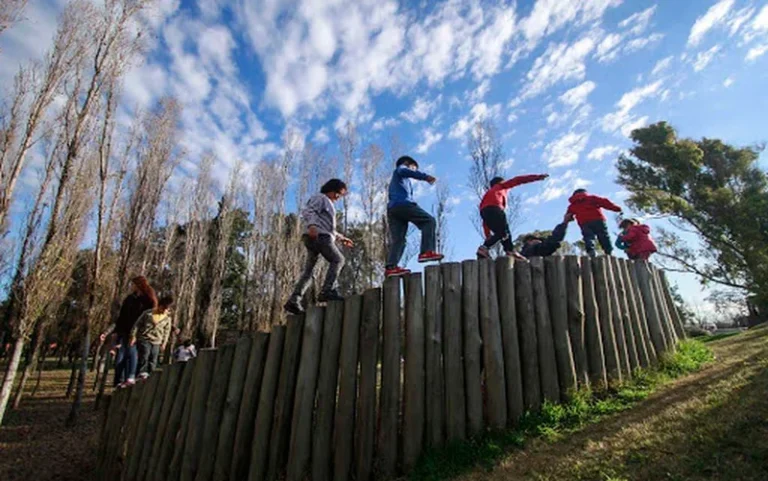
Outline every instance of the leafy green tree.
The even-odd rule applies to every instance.
[[[657,238],[660,242],[660,255],[671,264],[668,269],[697,274],[704,284],[713,283],[754,294],[764,306],[768,300],[768,179],[757,163],[761,149],[753,147],[736,147],[715,139],[679,139],[674,129],[664,121],[647,127],[634,130],[631,135],[634,145],[629,155],[621,155],[618,162],[618,180],[631,194],[626,203],[644,214],[668,219],[678,232],[663,230]],[[686,241],[680,233],[694,234],[701,242],[692,244]]]

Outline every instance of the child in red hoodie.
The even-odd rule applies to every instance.
[[[619,224],[623,232],[618,237],[618,241],[627,247],[625,251],[630,260],[648,260],[651,255],[657,251],[657,247],[654,241],[650,235],[650,227],[640,223],[636,220],[632,219],[625,219]]]
[[[569,199],[570,204],[567,212],[574,215],[581,229],[587,253],[591,257],[595,257],[595,249],[594,242],[596,237],[606,255],[611,255],[613,248],[606,223],[606,219],[601,209],[605,209],[620,213],[623,210],[618,206],[606,198],[588,194],[586,189],[577,189]]]
[[[506,181],[501,177],[494,177],[490,182],[490,187],[482,199],[480,206],[480,211],[486,238],[485,242],[477,249],[477,257],[482,258],[488,258],[490,249],[501,240],[507,255],[514,255],[514,250],[505,209],[507,205],[508,190],[516,186],[546,179],[549,174],[519,175]]]

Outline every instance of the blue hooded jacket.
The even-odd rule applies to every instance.
[[[394,170],[389,186],[388,193],[388,208],[392,208],[397,206],[415,203],[413,199],[413,188],[411,178],[424,181],[430,176],[417,170],[412,170],[403,165]]]

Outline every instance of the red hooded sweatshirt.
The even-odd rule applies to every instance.
[[[570,205],[567,212],[574,215],[579,225],[582,226],[588,222],[606,219],[601,209],[606,209],[617,212],[621,212],[621,208],[606,198],[589,194],[584,192],[580,192],[573,195],[569,198]]]
[[[637,224],[629,227],[625,234],[621,235],[621,239],[629,244],[627,252],[630,256],[633,256],[644,253],[652,253],[657,252],[657,247],[654,241],[650,235],[650,230],[649,226],[642,224]]]
[[[535,174],[531,175],[521,175],[495,185],[488,190],[482,199],[480,206],[480,210],[489,206],[496,206],[505,209],[507,205],[508,190],[516,186],[545,179],[548,176],[541,174]]]

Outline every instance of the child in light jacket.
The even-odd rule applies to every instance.
[[[165,296],[159,300],[156,308],[145,311],[138,319],[131,333],[138,346],[138,379],[146,379],[157,366],[160,352],[165,348],[171,332],[172,324],[170,309],[174,299],[170,296]]]

